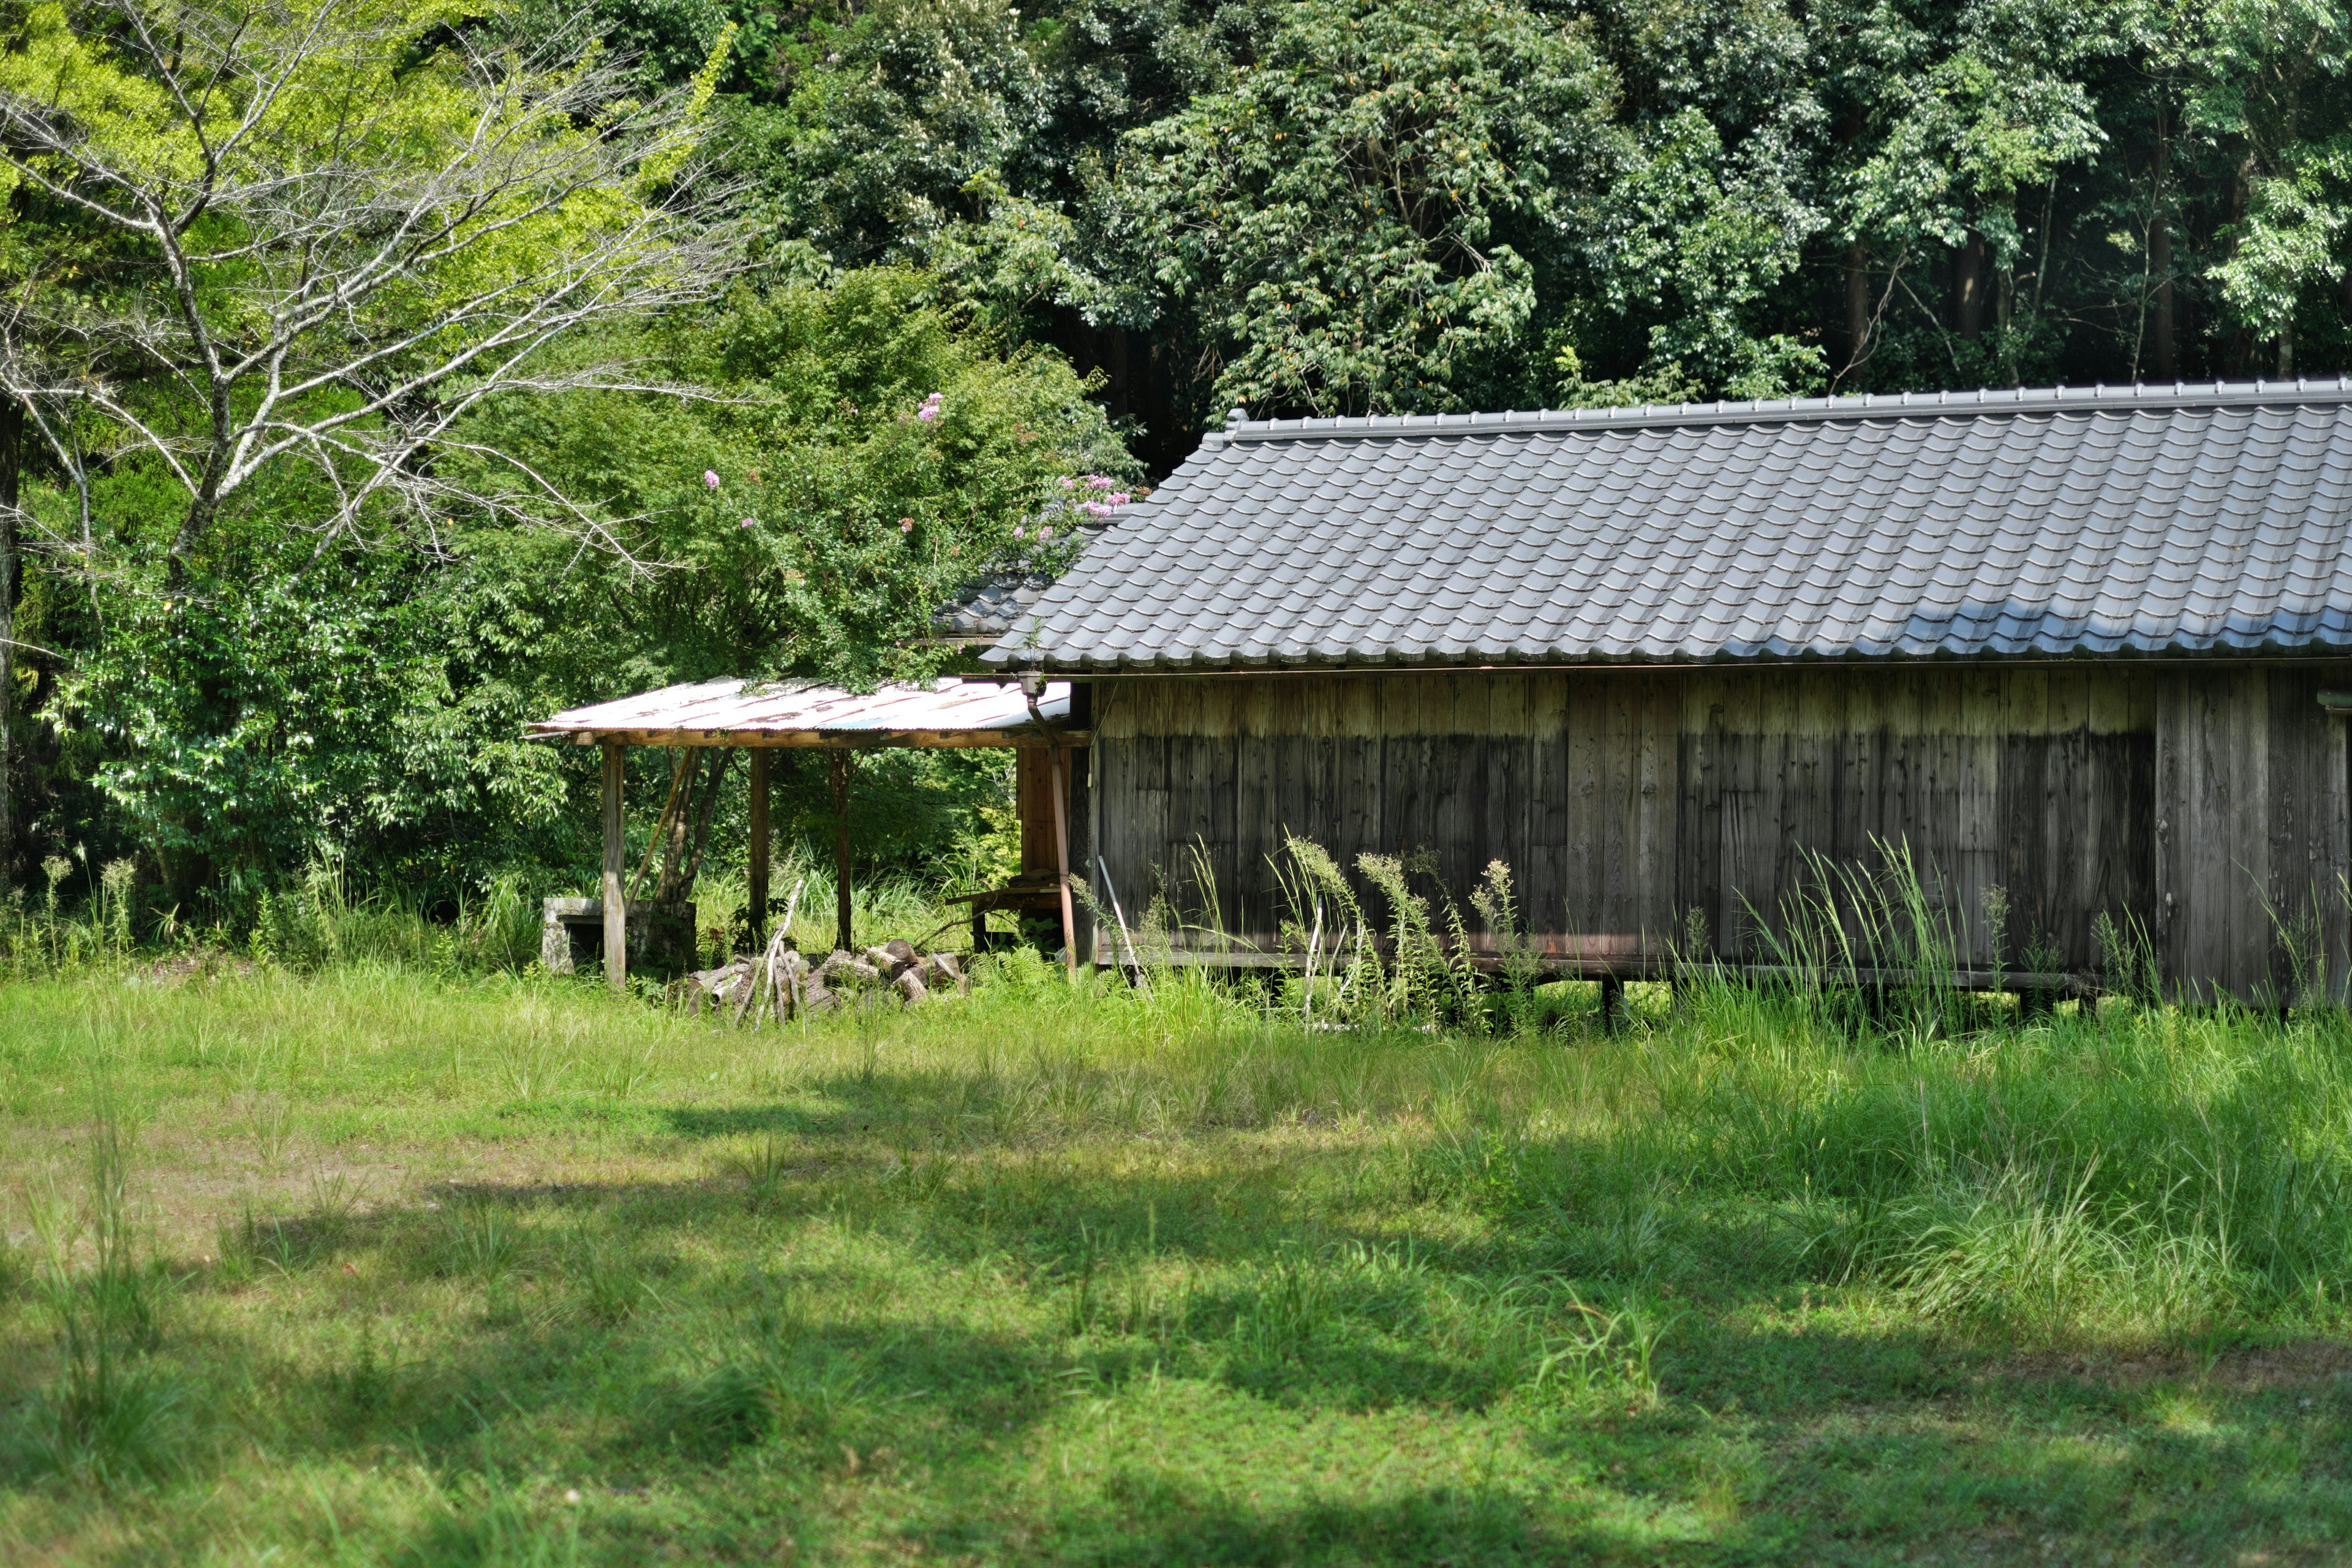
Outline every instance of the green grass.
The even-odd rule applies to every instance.
[[[2352,1036],[2334,1014],[2277,1022],[2173,1011],[1981,1016],[1973,1034],[1871,1033],[1829,1009],[1702,986],[1678,1013],[1644,992],[1635,1028],[1472,1039],[1405,1028],[1307,1032],[1250,1001],[1163,973],[1150,999],[1021,962],[963,1001],[742,1036],[564,984],[348,967],[132,985],[121,975],[25,981],[0,990],[0,1562],[467,1563],[699,1562],[1261,1563],[2316,1562],[2340,1560],[2352,1530]]]

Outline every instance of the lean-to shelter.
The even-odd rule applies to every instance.
[[[2276,999],[2319,985],[2340,999],[2352,966],[2345,691],[2352,689],[2352,381],[2011,391],[1543,413],[1232,422],[1104,534],[982,658],[993,668],[1067,680],[1089,713],[1093,852],[1117,886],[1175,885],[1204,860],[1239,963],[1276,948],[1282,895],[1274,866],[1294,833],[1352,868],[1364,852],[1423,857],[1461,907],[1489,861],[1507,863],[1535,948],[1556,972],[1625,977],[1660,973],[1675,956],[1768,966],[1799,905],[1840,867],[1879,875],[1888,848],[1907,858],[1931,912],[1954,933],[1959,982],[1991,985],[2027,968],[2052,985],[2116,986],[2127,961],[2179,996]]]
[[[595,953],[621,955],[604,968],[614,987],[624,985],[631,947],[643,948],[664,914],[635,896],[626,859],[623,758],[627,746],[740,749],[750,758],[750,919],[754,930],[765,930],[769,902],[769,752],[780,748],[820,751],[828,755],[836,825],[836,919],[839,943],[850,945],[853,760],[856,753],[893,747],[985,747],[1018,749],[1017,784],[1023,830],[1023,875],[1013,886],[974,898],[976,931],[988,909],[1055,909],[1062,917],[1066,944],[1076,946],[1066,883],[1072,819],[1084,821],[1083,771],[1073,769],[1069,753],[1087,741],[1067,683],[1006,678],[980,683],[951,678],[857,693],[805,681],[724,679],[680,685],[565,710],[529,728],[532,736],[601,747],[604,837],[603,896],[593,900],[550,900],[550,963],[568,966],[575,926],[593,930]],[[677,780],[687,775],[681,764],[654,837],[685,832]]]

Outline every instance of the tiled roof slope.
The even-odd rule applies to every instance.
[[[2253,652],[2352,651],[2352,380],[2321,384],[1976,393],[1559,413],[1245,423],[1214,435],[1146,501],[1134,507],[984,657],[994,664],[1084,669]]]

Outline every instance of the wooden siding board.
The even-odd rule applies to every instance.
[[[1686,683],[1679,727],[1680,796],[1677,834],[1680,847],[1674,893],[1677,928],[1687,912],[1695,910],[1709,951],[1728,952],[1727,935],[1720,925],[1721,890],[1722,707],[1719,679],[1710,675]]]
[[[1670,679],[1640,677],[1642,727],[1637,778],[1641,818],[1635,871],[1636,926],[1649,951],[1663,952],[1675,934],[1674,876],[1681,788],[1674,772],[1679,762],[1679,704]]]

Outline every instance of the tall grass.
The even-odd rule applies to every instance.
[[[193,969],[256,964],[308,973],[359,963],[448,974],[512,973],[540,963],[543,893],[516,875],[501,875],[437,919],[415,897],[397,888],[354,889],[340,864],[315,863],[285,886],[255,893],[250,923],[188,924],[172,909],[141,914],[135,863],[120,859],[88,874],[74,859],[55,856],[46,864],[47,890],[35,896],[15,888],[0,904],[0,976],[19,977],[93,968],[116,972],[162,960]],[[894,876],[857,884],[852,891],[854,941],[865,946],[898,937],[959,946],[971,920],[966,907],[944,902],[940,891],[908,877]],[[705,874],[696,889],[698,959],[717,963],[750,946],[748,882],[740,868]],[[772,921],[780,917],[786,891],[798,882],[803,892],[790,936],[804,951],[828,952],[835,941],[834,878],[830,868],[787,856],[771,874]]]
[[[39,1193],[26,1194],[40,1250],[33,1299],[55,1332],[54,1376],[33,1391],[23,1426],[36,1467],[64,1479],[110,1489],[168,1469],[180,1412],[180,1391],[146,1359],[162,1341],[161,1299],[169,1278],[148,1256],[131,1182],[130,1150],[132,1138],[106,1084],[100,1084],[81,1192],[72,1193],[51,1177]]]

